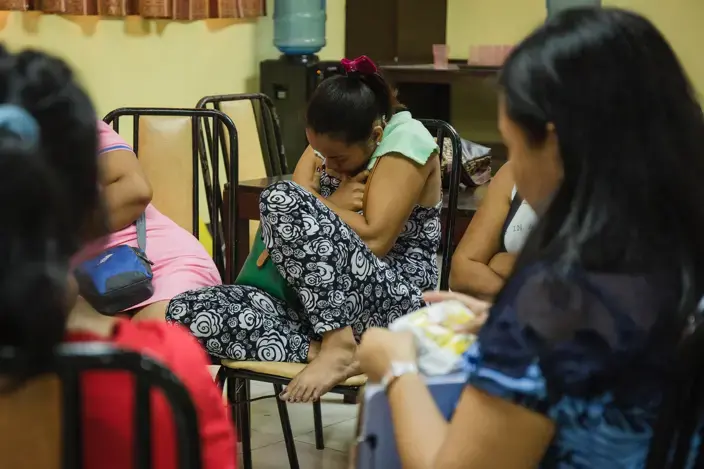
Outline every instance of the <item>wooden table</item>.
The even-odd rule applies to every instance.
[[[240,270],[249,253],[250,243],[249,221],[260,220],[259,199],[262,191],[271,184],[284,180],[290,180],[292,176],[288,176],[254,179],[238,183],[235,199],[237,203],[237,218],[235,222],[236,232],[236,248],[238,263],[236,273]],[[455,245],[459,242],[486,191],[487,185],[474,189],[468,189],[460,192],[454,231],[454,239]],[[442,221],[443,227],[445,224],[446,210],[448,197],[445,193]]]

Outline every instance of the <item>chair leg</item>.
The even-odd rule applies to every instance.
[[[217,384],[221,391],[224,391],[225,381],[226,383],[227,377],[226,370],[224,366],[219,366],[215,378],[215,383]]]
[[[225,382],[226,395],[231,415],[231,421],[235,424],[237,433],[237,441],[242,442],[242,435],[240,409],[240,398],[238,394],[238,389],[242,384],[242,380],[238,378],[228,378]]]
[[[248,422],[249,426],[247,433],[251,437],[252,418],[251,407],[251,398],[252,400],[251,391],[251,381],[247,379],[248,380],[244,380],[245,389],[246,395],[246,403],[247,401],[246,410],[247,414],[246,421]]]
[[[243,464],[244,469],[252,469],[252,459],[251,438],[250,405],[249,400],[250,396],[249,389],[249,380],[239,380],[236,392],[237,392],[239,408],[238,416],[240,420],[239,429],[241,433],[241,437]]]
[[[278,384],[273,384],[276,396],[275,398],[279,413],[285,443],[289,461],[290,469],[300,469],[299,466],[296,449],[286,403],[277,397],[283,392],[283,386]]]
[[[314,423],[315,435],[316,449],[321,450],[325,449],[323,432],[322,415],[321,402],[322,401],[318,400],[313,402]]]

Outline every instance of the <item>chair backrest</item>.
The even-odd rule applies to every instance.
[[[121,121],[131,119],[132,146],[152,185],[154,206],[175,222],[198,238],[200,218],[207,218],[211,226],[213,258],[225,283],[230,282],[236,259],[228,259],[223,246],[229,243],[234,244],[235,230],[223,230],[221,226],[223,205],[220,187],[226,182],[238,180],[237,130],[231,119],[223,113],[210,109],[133,108],[119,108],[107,114],[103,121],[109,124],[119,133],[122,128]],[[211,128],[210,136],[204,136],[204,128]],[[220,160],[221,146],[224,161]],[[236,250],[231,250],[232,256],[236,256]]]
[[[272,100],[266,95],[261,93],[239,94],[216,95],[203,97],[197,104],[197,108],[214,109],[228,115],[234,122],[238,130],[238,148],[239,154],[242,159],[239,163],[240,180],[248,180],[264,177],[280,176],[288,174],[288,170],[278,116]],[[250,240],[254,240],[259,225],[258,221],[249,221]],[[236,195],[236,187],[229,186],[226,193],[224,186],[220,189],[225,196]],[[206,138],[210,138],[213,129],[206,127],[205,132]],[[227,148],[224,142],[222,148]]]
[[[447,290],[449,286],[449,279],[452,255],[454,250],[453,238],[460,185],[462,146],[461,138],[455,129],[445,121],[433,119],[418,119],[435,136],[439,147],[439,156],[442,157],[445,143],[447,138],[452,146],[452,161],[448,201],[446,208],[443,201],[444,214],[444,220],[442,246],[442,266],[440,278],[440,290]]]
[[[262,177],[262,174],[254,174],[259,171],[258,165],[254,164],[254,160],[263,162],[267,177],[287,175],[289,171],[287,164],[279,120],[273,101],[267,95],[260,93],[242,94],[215,95],[203,97],[198,103],[196,107],[205,109],[210,108],[223,112],[233,120],[239,131],[239,154],[247,158],[248,165],[251,169],[252,174],[245,174],[244,164],[240,164],[243,178],[250,179]]]
[[[676,355],[675,366],[665,392],[664,398],[659,411],[658,419],[654,427],[646,469],[685,469],[691,467],[704,467],[704,441],[696,437],[701,431],[701,427],[704,420],[704,351],[704,324],[692,325],[692,331],[682,340]],[[691,455],[695,455],[695,462],[691,465],[689,460]],[[694,443],[698,443],[698,447],[692,448]]]
[[[64,344],[57,348],[56,360],[48,373],[33,379],[0,396],[0,467],[18,469],[83,469],[83,402],[80,385],[82,373],[95,371],[126,372],[133,376],[135,401],[133,413],[134,461],[132,467],[136,469],[152,468],[151,437],[151,390],[158,389],[171,407],[177,436],[178,469],[198,469],[202,468],[201,447],[196,410],[188,392],[178,378],[169,370],[150,358],[137,353],[118,349],[108,344],[98,343]],[[0,376],[16,376],[21,372],[24,360],[13,348],[2,348],[0,352]]]

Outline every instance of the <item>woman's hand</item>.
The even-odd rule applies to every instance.
[[[368,179],[369,171],[364,171],[352,177],[343,177],[339,187],[335,192],[328,197],[328,201],[340,208],[355,212],[360,212],[363,208],[363,204],[366,180]]]
[[[379,328],[372,328],[365,332],[357,351],[358,359],[362,370],[372,382],[380,382],[382,378],[389,370],[392,362],[416,362],[416,348],[413,335],[407,332],[392,332],[387,329]]]
[[[433,291],[424,294],[424,300],[428,303],[436,303],[446,301],[457,301],[463,304],[475,314],[475,319],[459,328],[457,332],[462,333],[477,334],[487,319],[489,310],[492,305],[488,302],[464,294],[445,291]]]
[[[321,164],[317,166],[316,167],[315,172],[313,176],[311,190],[318,194],[322,193],[321,192],[320,181],[322,169],[322,164]]]

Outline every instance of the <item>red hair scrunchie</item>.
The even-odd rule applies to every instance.
[[[371,75],[377,73],[378,69],[375,63],[368,57],[363,55],[353,60],[345,58],[340,61],[347,74],[355,72],[363,75]]]

